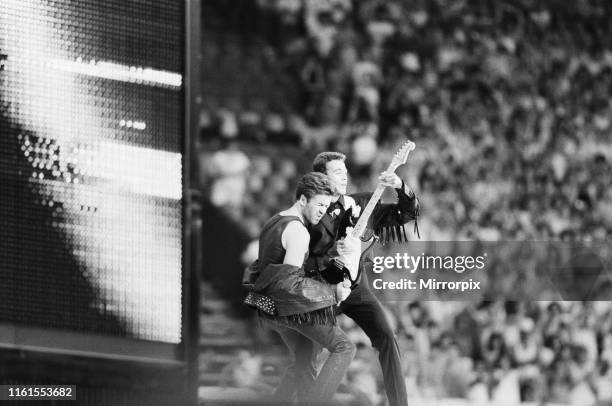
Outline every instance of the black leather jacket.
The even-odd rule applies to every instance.
[[[337,304],[334,288],[327,283],[305,276],[304,269],[296,266],[284,264],[269,264],[260,272],[253,287],[253,291],[270,297],[276,304],[278,316],[288,316],[310,312],[326,308]]]

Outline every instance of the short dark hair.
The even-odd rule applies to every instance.
[[[316,172],[309,172],[302,177],[298,182],[296,187],[295,194],[296,200],[298,199],[303,195],[309,200],[316,195],[326,195],[333,196],[333,189],[328,177],[324,174]]]
[[[313,171],[315,172],[326,173],[326,164],[331,161],[338,160],[343,162],[346,160],[346,156],[342,153],[330,151],[325,151],[327,152],[322,152],[317,155],[316,156],[313,161]]]

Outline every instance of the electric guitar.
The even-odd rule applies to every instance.
[[[360,216],[355,223],[352,207],[347,208],[340,222],[340,227],[337,236],[338,241],[349,235],[360,240],[364,243],[370,242],[365,249],[362,249],[360,255],[339,255],[333,258],[327,268],[321,271],[321,275],[331,284],[336,284],[348,280],[351,284],[351,288],[354,288],[359,279],[361,270],[359,264],[367,250],[376,242],[377,238],[373,233],[366,233],[368,222],[385,188],[386,187],[379,183],[365,207],[361,212]],[[394,155],[386,171],[390,173],[395,171],[398,167],[406,163],[409,153],[415,149],[415,144],[410,141],[406,141]]]

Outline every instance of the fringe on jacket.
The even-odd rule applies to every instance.
[[[310,312],[286,316],[280,316],[277,314],[271,315],[261,310],[257,311],[260,319],[264,319],[273,320],[289,324],[298,325],[336,325],[336,316],[333,307],[328,307],[323,309],[315,310]]]

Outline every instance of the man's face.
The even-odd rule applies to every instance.
[[[312,225],[316,225],[321,219],[326,212],[328,208],[331,203],[332,196],[326,195],[317,194],[308,200],[302,195],[301,199],[304,199],[305,203],[303,211],[303,215],[306,221]]]
[[[326,173],[332,185],[335,195],[345,195],[347,190],[348,178],[348,172],[346,166],[344,162],[340,160],[333,160],[326,163]]]

